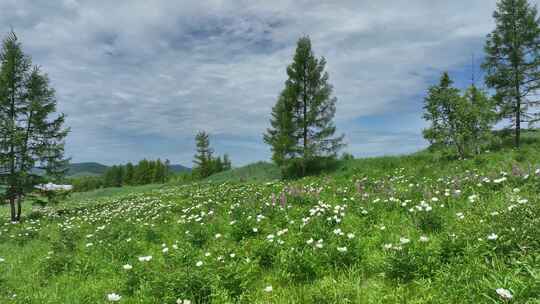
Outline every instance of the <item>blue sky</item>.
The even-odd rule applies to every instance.
[[[328,71],[338,99],[336,118],[339,133],[345,133],[348,147],[344,150],[358,156],[369,156],[411,153],[426,146],[420,131],[427,125],[421,120],[423,98],[427,87],[437,81],[441,72],[448,70],[461,88],[470,84],[471,55],[475,53],[477,78],[481,77],[480,64],[485,37],[495,26],[491,17],[496,1],[486,0],[463,0],[449,1],[413,0],[271,1],[243,0],[158,1],[58,0],[44,1],[22,0],[1,0],[0,5],[0,33],[5,34],[13,27],[23,43],[24,50],[47,72],[56,91],[60,110],[67,114],[67,123],[72,129],[65,149],[74,162],[91,161],[112,164],[149,158],[160,158],[191,166],[194,152],[194,135],[199,130],[209,131],[214,149],[220,154],[229,153],[235,166],[270,158],[270,150],[262,141],[262,134],[268,126],[269,113],[286,79],[285,69],[291,60],[297,39],[303,35],[310,35],[316,55],[326,57]]]

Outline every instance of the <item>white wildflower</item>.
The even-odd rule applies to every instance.
[[[116,302],[120,301],[121,297],[121,296],[115,293],[110,293],[112,294],[108,294],[107,297],[108,301],[112,302]]]
[[[403,237],[400,238],[400,243],[402,244],[406,244],[410,242],[410,239]]]
[[[141,262],[147,262],[151,260],[152,260],[152,256],[142,256],[137,259]]]
[[[488,241],[489,240],[493,240],[493,241],[498,239],[498,235],[494,233],[491,233],[491,234],[487,236]]]
[[[511,300],[513,297],[512,293],[508,290],[503,288],[499,288],[495,290],[497,291],[496,292],[502,299],[507,300]]]
[[[337,247],[337,250],[340,252],[346,252],[347,251],[347,247]]]

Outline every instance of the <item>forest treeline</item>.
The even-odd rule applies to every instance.
[[[180,182],[188,182],[201,180],[213,174],[231,169],[232,165],[228,155],[224,153],[223,157],[214,155],[214,151],[210,146],[209,134],[201,130],[195,137],[197,153],[194,157],[194,161],[195,167],[189,172],[174,173],[171,169],[170,160],[149,160],[143,159],[137,164],[128,163],[124,165],[114,165],[107,169],[103,175],[99,176],[84,176],[69,178],[66,181],[74,186],[74,191],[80,192],[109,187],[135,186],[151,184],[161,184],[172,180]]]
[[[66,180],[74,186],[74,191],[80,192],[92,190],[100,188],[145,185],[150,184],[165,183],[169,178],[171,173],[169,161],[153,160],[148,160],[144,159],[137,164],[128,163],[125,165],[117,165],[111,166],[102,176],[85,176],[70,178]]]

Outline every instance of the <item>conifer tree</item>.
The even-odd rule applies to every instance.
[[[11,32],[4,41],[0,53],[0,167],[8,168],[6,177],[8,189],[6,195],[11,207],[11,221],[20,221],[24,195],[30,191],[38,181],[37,177],[32,174],[32,169],[36,167],[44,168],[48,176],[59,177],[66,172],[67,162],[64,158],[64,140],[68,133],[68,129],[63,128],[64,118],[63,114],[53,117],[56,110],[55,92],[49,85],[48,77],[42,73],[37,67],[32,68],[31,58],[23,53],[21,45],[15,33]]]
[[[264,140],[272,146],[273,158],[276,163],[286,167],[298,161],[300,166],[298,174],[304,176],[307,172],[309,163],[325,157],[335,158],[337,153],[343,146],[343,135],[334,137],[336,129],[333,120],[335,114],[337,99],[332,96],[333,87],[328,83],[329,75],[325,70],[326,60],[323,58],[317,59],[313,53],[310,37],[301,37],[298,42],[292,64],[288,66],[287,71],[288,78],[285,83],[285,87],[272,111],[271,127],[265,135]]]
[[[129,185],[135,184],[134,183],[134,167],[132,163],[130,162],[126,163],[125,174],[124,184]]]
[[[169,159],[166,159],[164,164],[165,168],[165,172],[164,173],[166,180],[168,180],[170,176],[171,172],[171,163]]]
[[[195,173],[199,175],[199,177],[204,178],[210,176],[213,172],[212,173],[213,161],[213,151],[210,147],[209,134],[203,131],[199,131],[195,138],[196,142],[196,154],[194,158],[194,162],[195,166],[194,169]]]
[[[271,146],[272,154],[272,160],[279,166],[283,168],[290,161],[298,156],[295,149],[297,142],[293,120],[294,110],[294,104],[292,98],[288,98],[288,97],[286,88],[281,94],[276,104],[272,109],[271,118],[270,122],[271,126],[264,135],[264,141]]]
[[[232,166],[231,161],[228,155],[229,154],[224,154],[223,159],[223,169],[224,171],[229,170],[230,170]]]
[[[540,117],[539,111],[533,112],[530,108],[540,105],[537,92],[540,87],[540,22],[537,15],[537,8],[529,4],[527,0],[499,0],[497,4],[497,8],[493,15],[496,25],[494,31],[488,35],[485,47],[486,57],[483,66],[486,72],[485,79],[487,86],[496,90],[495,98],[498,104],[501,118],[508,118],[512,121],[515,133],[515,146],[520,147],[521,122],[535,123]]]

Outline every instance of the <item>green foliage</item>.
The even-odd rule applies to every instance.
[[[265,162],[256,162],[258,163],[250,164],[245,166],[214,174],[205,180],[207,181],[214,182],[266,182],[280,179],[281,175],[279,167],[273,164]]]
[[[228,155],[226,153],[223,157],[223,160],[220,156],[216,157],[213,156],[213,150],[210,146],[209,138],[209,134],[201,130],[195,137],[197,154],[195,155],[194,160],[195,168],[194,166],[192,174],[198,178],[207,178],[213,174],[225,171],[230,170],[232,165]]]
[[[136,165],[129,163],[125,165],[115,165],[107,169],[103,176],[85,176],[68,178],[67,181],[73,185],[75,192],[83,192],[108,187],[118,187],[139,185],[158,184],[166,183],[169,179],[171,174],[168,168],[167,162],[163,162],[159,159],[154,161],[143,159]]]
[[[488,35],[485,46],[486,57],[483,66],[486,72],[485,80],[488,87],[496,90],[495,96],[501,117],[510,118],[515,130],[515,146],[520,147],[521,122],[534,123],[540,119],[540,114],[530,108],[540,105],[534,98],[540,86],[540,20],[537,13],[537,8],[525,0],[498,0],[497,9],[493,15],[497,27]]]
[[[115,188],[75,194],[66,202],[43,209],[16,225],[1,221],[0,248],[0,303],[57,303],[106,302],[106,295],[115,292],[122,296],[121,303],[175,303],[179,298],[199,303],[443,303],[447,302],[486,303],[502,302],[495,289],[502,288],[510,290],[516,303],[533,303],[538,298],[540,255],[540,209],[539,205],[540,165],[540,139],[537,132],[524,132],[523,150],[532,153],[520,153],[505,142],[496,150],[469,159],[459,160],[443,157],[437,152],[424,151],[409,156],[343,160],[336,171],[292,181],[269,180],[247,183],[197,183]],[[150,261],[139,261],[144,256],[153,256]],[[281,204],[282,192],[287,201]],[[133,269],[123,269],[128,263]]]
[[[287,67],[288,79],[285,83],[285,87],[272,110],[271,127],[264,136],[264,141],[272,147],[272,158],[277,165],[281,167],[283,176],[305,176],[311,171],[315,171],[312,164],[320,164],[318,160],[328,158],[335,158],[337,153],[343,146],[343,136],[333,137],[336,130],[333,120],[335,114],[337,98],[332,97],[333,89],[328,82],[329,76],[325,69],[326,62],[325,58],[317,59],[313,54],[311,42],[308,36],[299,39],[292,64]]]
[[[494,105],[489,97],[482,91],[477,88],[473,85],[461,96],[459,90],[452,86],[453,82],[447,73],[443,73],[439,84],[430,88],[425,101],[423,118],[432,124],[430,127],[424,130],[423,135],[433,146],[454,151],[462,158],[475,154],[478,154],[490,144],[491,134],[491,127],[495,122]]]
[[[11,205],[11,221],[20,221],[22,199],[27,193],[32,191],[34,186],[42,180],[31,172],[36,167],[43,168],[48,176],[55,178],[63,177],[67,169],[67,161],[63,158],[64,150],[64,140],[69,130],[62,128],[65,118],[63,114],[53,118],[56,108],[55,91],[50,87],[48,78],[37,66],[32,68],[31,58],[23,53],[21,45],[15,33],[11,32],[3,42],[0,52],[0,171],[6,172],[6,183],[8,187],[5,195]]]

